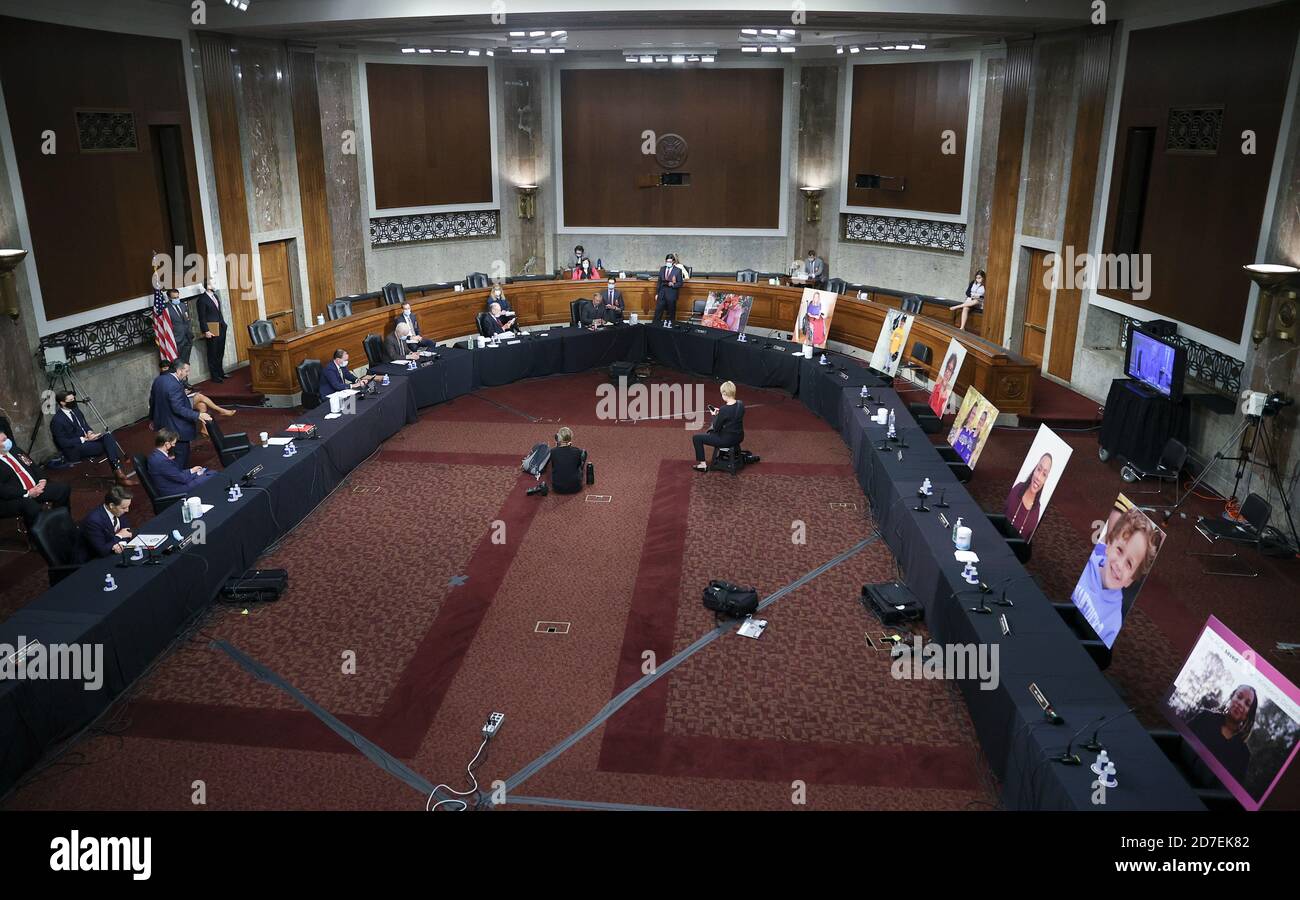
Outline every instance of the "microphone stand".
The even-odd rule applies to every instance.
[[[1098,739],[1101,729],[1118,719],[1135,712],[1136,707],[1131,707],[1121,713],[1118,713],[1106,719],[1100,723],[1094,731],[1091,739],[1082,746],[1091,752],[1098,753],[1105,749]]]
[[[1105,717],[1101,716],[1082,726],[1072,735],[1067,744],[1065,751],[1059,756],[1050,757],[1053,761],[1061,764],[1074,766],[1081,765],[1081,761],[1080,757],[1072,752],[1073,748],[1073,742],[1089,725],[1093,725],[1102,721]]]

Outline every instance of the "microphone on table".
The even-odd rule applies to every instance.
[[[1098,739],[1099,734],[1102,729],[1116,720],[1133,713],[1137,710],[1135,707],[1130,707],[1123,712],[1115,714],[1099,724],[1094,731],[1092,737],[1083,747],[1091,752],[1098,753],[1105,749]]]
[[[1090,725],[1096,724],[1103,721],[1105,716],[1100,716],[1082,726],[1072,735],[1067,744],[1065,751],[1059,756],[1050,757],[1054,761],[1066,765],[1080,765],[1082,761],[1078,755],[1073,753],[1073,741]]]
[[[941,489],[939,501],[935,504],[936,508],[945,509],[950,507],[950,505],[946,503],[945,497],[946,489]]]

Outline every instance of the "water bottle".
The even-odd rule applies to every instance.
[[[957,534],[958,530],[962,525],[962,518],[958,516],[952,530],[952,540],[955,546],[957,542]]]
[[[188,524],[192,522],[192,508],[189,503],[189,498],[183,498],[181,504],[183,523]]]

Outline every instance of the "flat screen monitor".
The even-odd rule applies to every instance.
[[[1125,371],[1126,375],[1150,391],[1178,402],[1182,399],[1186,360],[1185,351],[1182,347],[1149,334],[1137,327],[1130,326]]]

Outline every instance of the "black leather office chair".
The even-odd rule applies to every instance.
[[[1126,464],[1120,472],[1124,481],[1131,483],[1150,478],[1159,480],[1159,487],[1155,490],[1125,490],[1126,495],[1160,494],[1162,501],[1165,497],[1165,485],[1171,481],[1177,486],[1188,454],[1187,447],[1175,438],[1168,439],[1155,468],[1148,472],[1131,463]]]
[[[495,333],[488,323],[492,318],[490,313],[486,312],[479,312],[476,317],[476,324],[479,335],[485,337],[492,337]]]
[[[224,435],[215,419],[207,424],[208,435],[223,467],[226,468],[232,465],[241,457],[249,453],[250,445],[247,433],[233,433],[229,435]]]
[[[922,342],[918,341],[914,343],[910,357],[901,367],[906,369],[911,373],[909,377],[914,386],[920,387],[916,380],[917,373],[927,371],[933,360],[933,353],[930,347]],[[924,406],[928,412],[928,405]]]
[[[66,507],[54,507],[40,513],[31,528],[31,540],[48,565],[49,583],[52,587],[80,567],[81,561],[79,529]]]
[[[385,362],[385,356],[383,343],[383,339],[377,334],[370,333],[366,335],[363,341],[363,347],[367,356],[368,364],[371,367],[378,365]]]
[[[403,285],[395,282],[391,282],[383,286],[381,293],[385,305],[400,305],[405,302],[406,298]]]
[[[1032,551],[1030,543],[1021,536],[1015,527],[1005,515],[993,513],[986,513],[987,517],[992,525],[997,529],[1007,545],[1013,552],[1021,564],[1027,564],[1031,557]]]
[[[160,495],[153,483],[147,469],[147,454],[133,454],[132,458],[139,480],[151,502],[155,516],[181,500],[185,496],[180,494],[170,495]]]
[[[746,463],[746,457],[742,447],[744,436],[743,430],[733,444],[723,447],[714,447],[709,466],[710,470],[716,470],[727,471],[734,477],[737,473]]]
[[[689,324],[701,324],[702,320],[707,304],[707,299],[698,299],[693,302],[692,313],[688,320]]]
[[[758,279],[758,271],[751,269],[744,269],[737,272],[736,277],[736,281],[743,283],[756,283]]]
[[[834,278],[828,280],[826,289],[834,292],[839,295],[843,295],[848,287],[848,283],[843,279],[838,278]]]
[[[950,471],[959,482],[963,484],[969,482],[972,476],[972,470],[961,458],[959,454],[949,445],[935,445],[936,450],[945,464],[949,467]]]
[[[579,306],[583,299],[572,300],[570,304],[570,327],[577,327],[581,324],[578,313]]]
[[[1262,496],[1252,493],[1243,502],[1240,511],[1245,523],[1217,518],[1199,517],[1195,528],[1206,540],[1215,545],[1221,540],[1243,543],[1253,546],[1257,552],[1262,550],[1271,517],[1271,506]],[[1235,571],[1230,569],[1203,567],[1201,571],[1205,574],[1239,577],[1258,577],[1259,571]],[[1238,553],[1189,552],[1186,555],[1212,559],[1238,560]]]
[[[1080,644],[1093,660],[1100,670],[1105,670],[1110,665],[1112,657],[1111,648],[1106,647],[1074,604],[1070,602],[1053,602],[1052,606],[1078,639]]]
[[[475,272],[467,275],[464,281],[465,286],[467,290],[484,289],[488,287],[490,282],[488,276],[484,273]]]
[[[256,320],[248,325],[248,332],[253,346],[262,346],[269,343],[274,340],[276,333],[275,327],[273,323],[267,320]]]
[[[906,312],[915,315],[921,315],[923,307],[923,301],[921,297],[917,295],[908,295],[901,300],[901,308]]]
[[[298,380],[302,394],[302,405],[305,410],[310,410],[320,405],[322,401],[320,393],[321,363],[318,359],[305,359],[296,368]]]
[[[327,306],[327,319],[332,321],[347,317],[352,315],[353,311],[352,301],[345,298],[341,298],[333,301]]]

